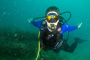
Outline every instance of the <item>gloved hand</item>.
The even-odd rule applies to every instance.
[[[33,18],[31,18],[27,20],[29,21],[27,22],[31,23],[32,20],[33,22]]]
[[[79,29],[82,25],[82,21],[78,26]]]

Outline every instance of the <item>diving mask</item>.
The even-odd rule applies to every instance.
[[[51,13],[52,14],[48,14],[46,17],[46,19],[49,23],[53,23],[57,22],[58,18],[59,20],[59,16],[57,14]]]

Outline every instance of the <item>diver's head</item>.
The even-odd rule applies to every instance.
[[[52,6],[48,8],[46,12],[46,16],[45,20],[47,23],[48,28],[51,32],[56,30],[57,28],[58,22],[59,24],[59,19],[60,13],[58,8],[54,6]]]

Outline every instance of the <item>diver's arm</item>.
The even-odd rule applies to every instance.
[[[37,21],[33,21],[33,18],[29,18],[31,19],[28,19],[28,22],[37,27],[41,26],[41,22],[44,20],[39,21],[35,22]]]
[[[67,28],[67,32],[68,30],[69,32],[74,30],[78,28],[78,26],[69,26],[68,24]]]
[[[78,28],[78,26],[70,26],[65,24],[63,25],[62,26],[62,34],[61,32],[62,36],[65,32],[69,31],[72,31]]]
[[[68,25],[67,27],[67,31],[72,31],[76,29],[81,27],[82,25],[82,23],[81,23],[77,26],[70,26]]]
[[[35,22],[37,21],[35,21],[31,21],[31,24],[37,27],[39,26],[40,28],[41,24],[42,21]]]
[[[78,26],[73,26],[65,25],[67,24],[62,25],[62,34],[61,32],[62,36],[66,31],[70,31],[69,32],[79,28],[83,25],[82,24],[81,22]]]

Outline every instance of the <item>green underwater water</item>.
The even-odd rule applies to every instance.
[[[38,48],[38,35],[39,29],[36,27],[35,27],[28,22],[28,19],[33,18],[45,16],[46,9],[51,6],[55,6],[58,7],[61,13],[66,11],[70,11],[72,13],[72,17],[71,18],[68,22],[69,25],[74,26],[75,26],[82,22],[83,24],[80,29],[78,29],[74,31],[70,32],[70,35],[68,40],[68,44],[70,45],[74,42],[74,38],[77,37],[79,37],[84,40],[88,40],[89,41],[79,44],[78,45],[74,52],[72,53],[67,52],[62,50],[58,53],[53,52],[52,50],[50,51],[45,51],[41,50],[43,56],[43,60],[90,60],[90,0],[0,0],[0,60],[35,60],[37,54]],[[63,17],[67,19],[69,17],[68,14],[63,15]],[[67,37],[67,33],[64,34],[65,38]]]

